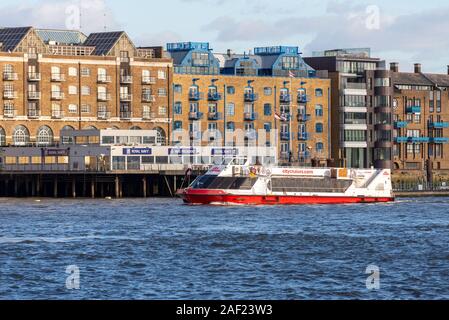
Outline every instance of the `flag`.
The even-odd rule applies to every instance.
[[[284,116],[282,116],[277,113],[275,113],[275,118],[276,120],[287,121],[287,118]]]
[[[289,77],[291,78],[295,78],[295,76],[294,72],[290,71],[289,72]]]

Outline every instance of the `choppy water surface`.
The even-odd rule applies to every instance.
[[[181,201],[168,199],[83,201],[61,200],[22,200],[0,199],[0,299],[391,299],[449,299],[449,198],[428,198],[423,199],[402,199],[393,204],[364,205],[275,207],[191,207],[182,205]],[[377,265],[380,269],[380,290],[370,291],[366,289],[367,265]],[[67,290],[66,285],[66,267],[73,265],[78,266],[80,271],[80,290]]]

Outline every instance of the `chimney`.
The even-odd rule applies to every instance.
[[[422,67],[420,63],[416,63],[414,66],[414,72],[417,73],[421,73],[422,71]]]
[[[393,63],[390,63],[390,71],[395,72],[399,72],[399,63],[395,62],[391,62]]]

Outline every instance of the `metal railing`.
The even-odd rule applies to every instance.
[[[399,181],[393,183],[393,190],[396,192],[421,192],[442,191],[447,191],[449,194],[449,181],[426,182],[424,181]]]

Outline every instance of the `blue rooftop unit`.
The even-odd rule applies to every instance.
[[[167,50],[174,62],[175,68],[174,66],[175,73],[182,74],[215,75],[220,73],[220,66],[219,62],[212,53],[209,43],[205,42],[182,42],[178,43],[171,43],[167,44]]]
[[[289,46],[272,46],[270,47],[256,47],[254,50],[254,54],[257,55],[278,55],[285,54],[298,55],[300,54],[299,47]]]
[[[167,51],[171,52],[178,51],[189,51],[193,50],[204,51],[208,51],[210,50],[210,46],[208,42],[181,42],[179,43],[168,43],[167,46]]]

